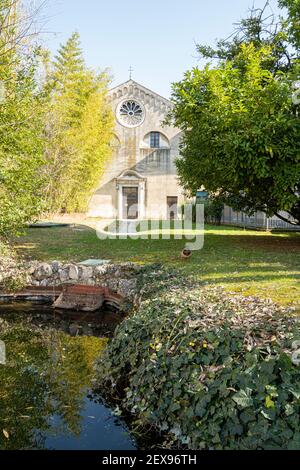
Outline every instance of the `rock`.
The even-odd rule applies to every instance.
[[[86,281],[92,278],[93,276],[93,271],[94,273],[93,267],[91,267],[81,266],[79,272],[79,276],[81,280]]]
[[[64,268],[59,271],[59,277],[61,282],[65,282],[69,280],[69,270]]]
[[[107,287],[113,291],[117,292],[119,285],[119,281],[116,279],[108,279],[107,282]]]
[[[108,273],[110,268],[109,265],[100,265],[95,268],[95,275],[102,276]]]
[[[50,281],[47,280],[49,279],[43,279],[40,283],[41,286],[45,287],[49,285]]]
[[[40,281],[47,278],[51,277],[51,276],[53,273],[52,268],[49,264],[45,263],[43,263],[35,270],[34,275],[34,277],[35,279]]]
[[[69,278],[72,280],[76,280],[76,282],[79,278],[79,270],[77,266],[75,265],[71,265],[69,268]]]
[[[115,264],[107,264],[106,267],[106,273],[109,274],[107,273],[111,274],[115,273],[118,268]]]
[[[53,273],[58,273],[61,268],[62,268],[62,264],[58,261],[53,261],[51,265],[52,267]]]
[[[142,272],[143,268],[144,267],[136,264],[133,264],[132,268],[135,273],[139,273]]]
[[[29,275],[33,275],[35,272],[37,268],[35,265],[33,265],[28,268],[28,273]]]

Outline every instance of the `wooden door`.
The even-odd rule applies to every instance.
[[[123,187],[122,200],[123,208],[122,206],[123,219],[138,219],[139,212],[138,209],[138,187]]]

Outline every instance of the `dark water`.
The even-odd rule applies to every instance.
[[[95,360],[103,352],[108,340],[103,337],[97,337],[92,334],[102,325],[100,317],[84,319],[75,316],[70,321],[58,315],[52,324],[53,311],[46,306],[0,305],[0,339],[6,346],[6,363],[0,365],[0,449],[46,449],[69,450],[129,450],[137,448],[135,441],[131,436],[123,420],[115,416],[99,395],[90,392],[96,379]],[[74,331],[74,321],[79,329],[73,338],[68,332],[70,322]],[[105,312],[107,319],[110,312]]]
[[[113,416],[110,408],[98,402],[96,397],[93,398],[87,395],[84,399],[81,415],[80,434],[76,436],[65,429],[64,422],[60,415],[54,415],[50,417],[51,424],[51,428],[54,433],[50,432],[45,436],[45,441],[44,446],[46,449],[67,450],[132,450],[136,449],[136,445],[133,439],[131,439],[125,424],[120,420]]]

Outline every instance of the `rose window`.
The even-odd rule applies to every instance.
[[[119,105],[118,116],[120,123],[128,127],[135,127],[143,123],[144,117],[144,111],[141,105],[135,101],[131,100],[127,100]]]

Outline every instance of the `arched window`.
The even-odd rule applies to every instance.
[[[158,132],[151,132],[150,135],[150,147],[153,148],[160,148],[160,133]]]
[[[145,148],[160,149],[169,149],[170,147],[169,141],[167,137],[163,134],[160,132],[156,131],[152,131],[145,136],[143,140],[143,147]]]

